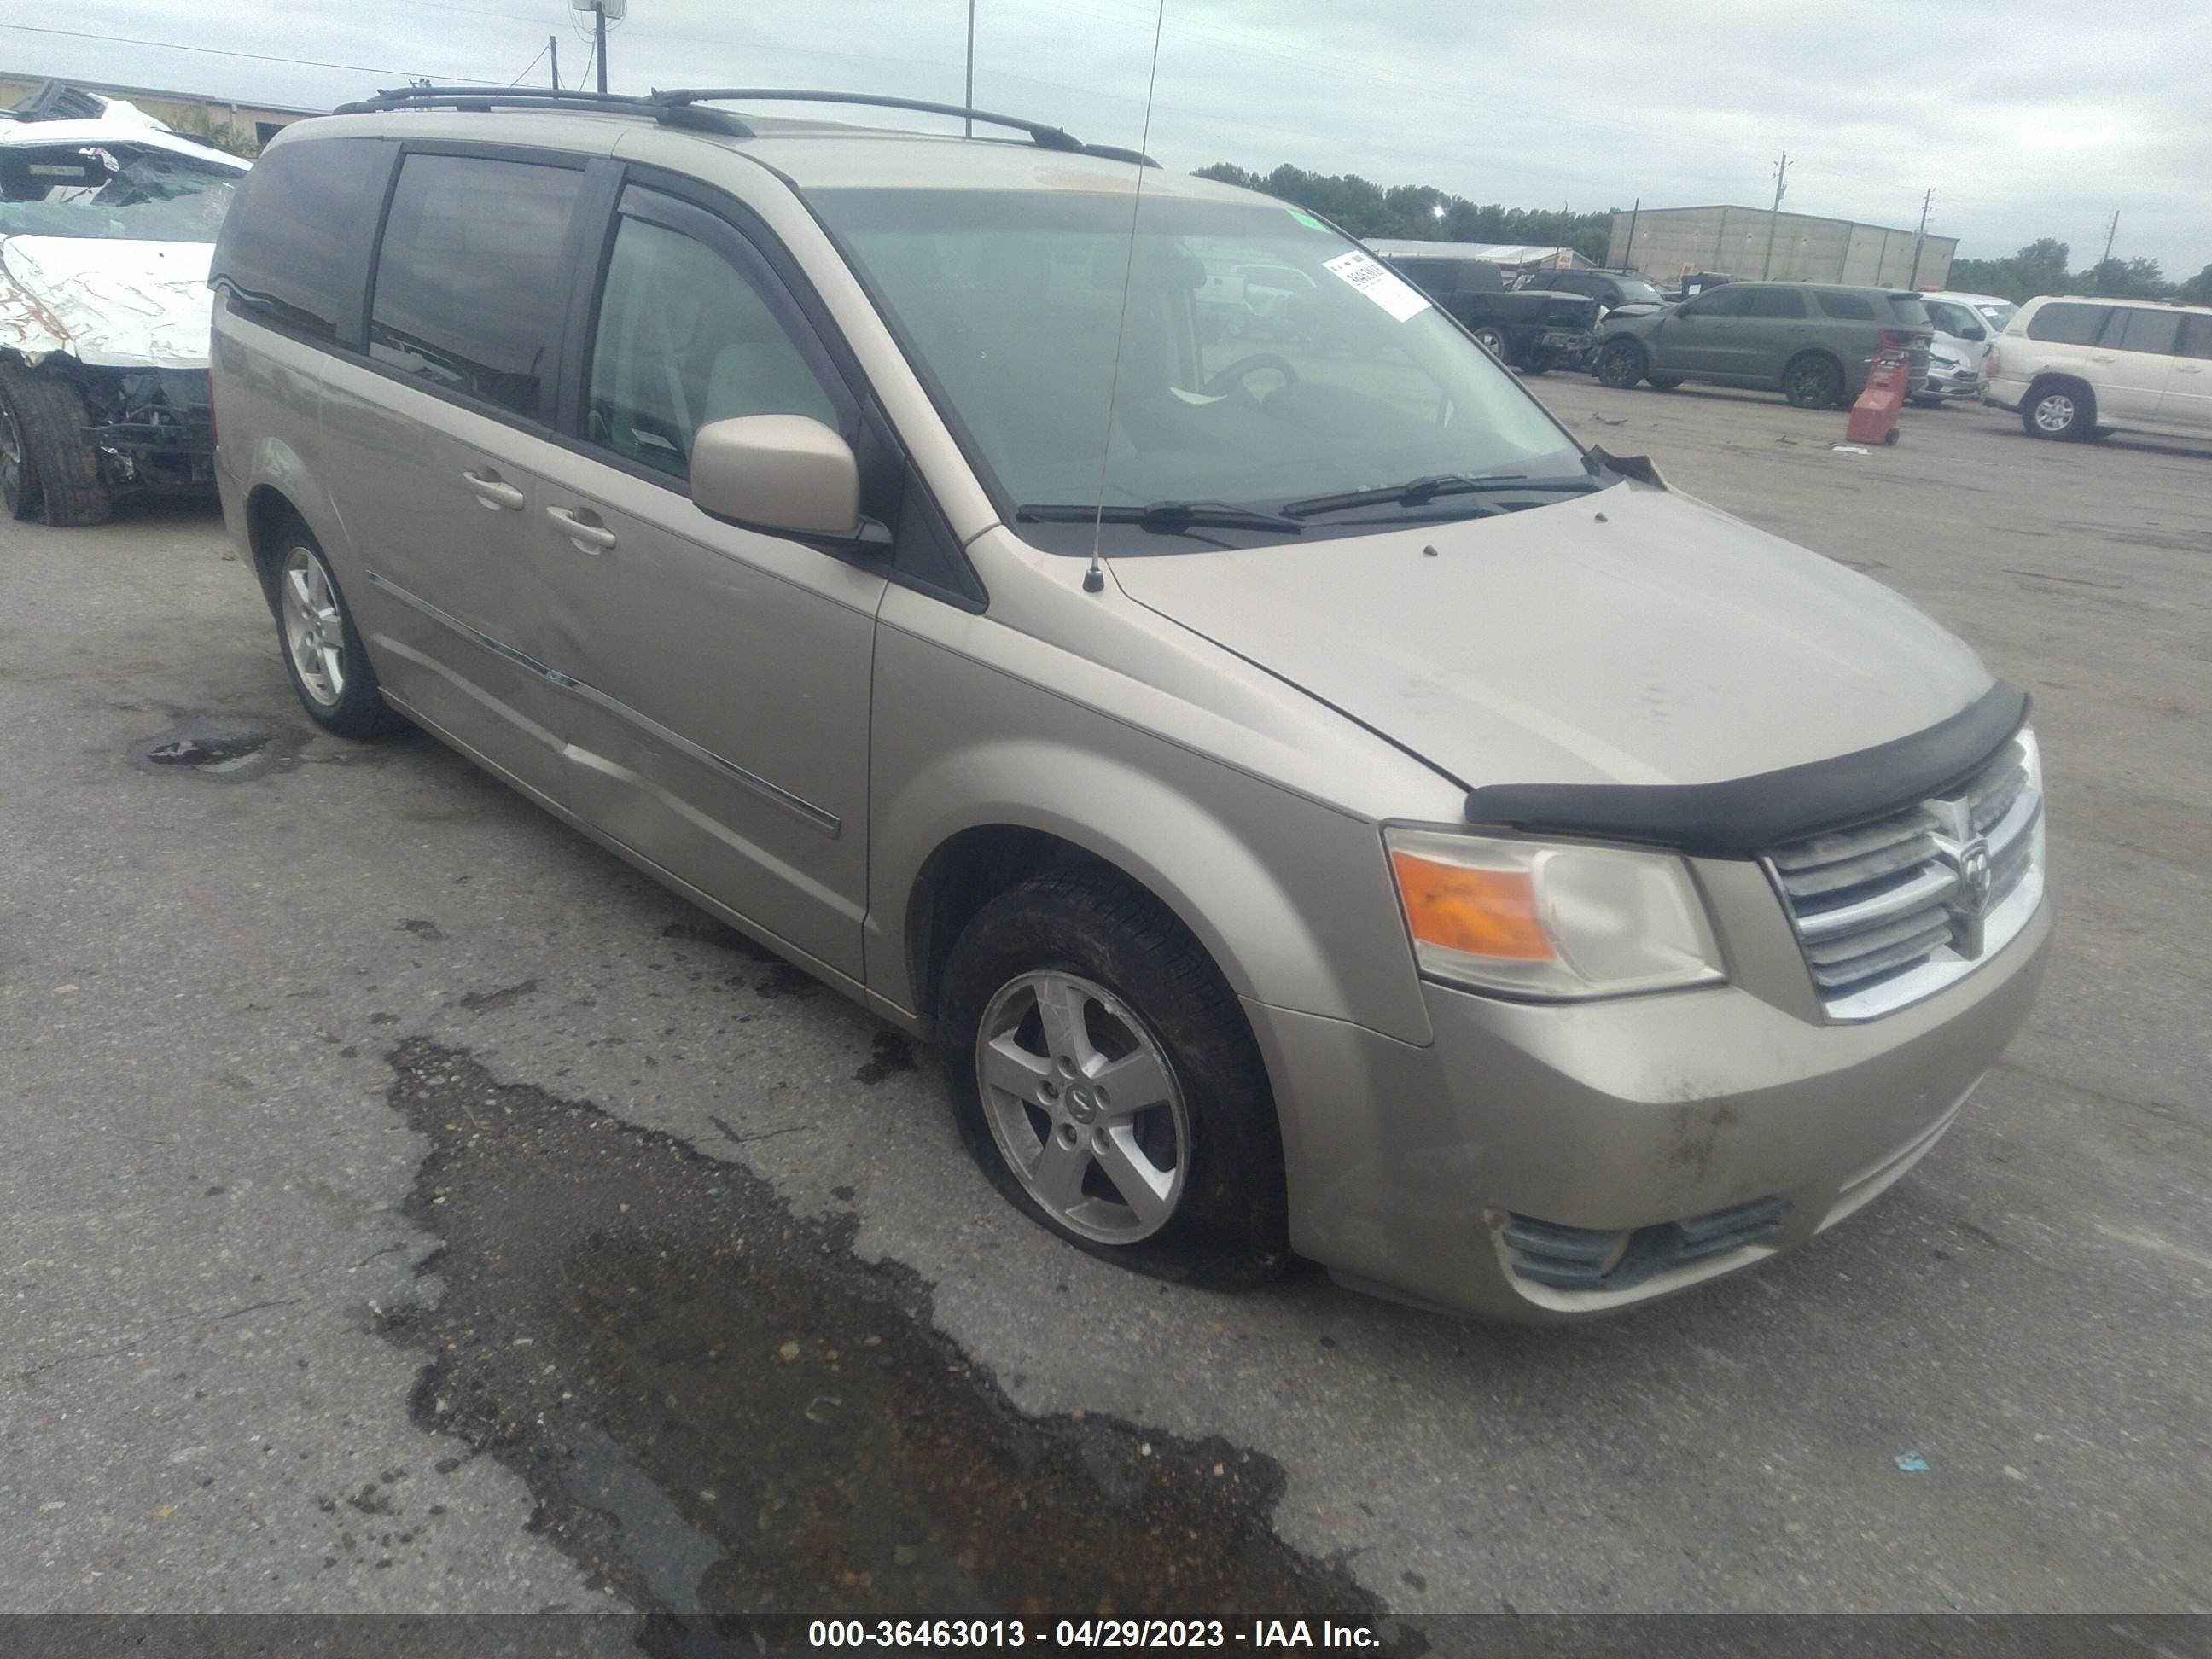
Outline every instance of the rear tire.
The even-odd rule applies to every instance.
[[[1117,878],[1051,875],[1024,882],[985,904],[954,945],[940,1001],[945,1071],[955,1120],[971,1154],[1002,1195],[1034,1220],[1089,1254],[1140,1273],[1218,1289],[1245,1288],[1276,1279],[1288,1264],[1287,1200],[1279,1135],[1264,1065],[1237,1000],[1195,939],[1155,900]]]
[[[2095,430],[2095,406],[2094,396],[2087,386],[2070,380],[2040,382],[2032,387],[2020,407],[2024,430],[2032,437],[2052,441],[2081,441]]]
[[[378,680],[336,579],[312,531],[297,516],[289,516],[276,525],[268,560],[281,653],[290,680],[306,713],[319,726],[336,735],[358,740],[374,739],[402,728],[406,722],[380,696]]]
[[[1841,368],[1829,356],[1808,353],[1791,361],[1784,368],[1781,386],[1789,403],[1796,408],[1813,410],[1834,408],[1841,400],[1844,381]]]
[[[1475,341],[1502,363],[1510,363],[1510,352],[1508,342],[1501,329],[1493,325],[1485,324],[1475,327],[1471,331]]]
[[[1643,345],[1632,339],[1618,339],[1607,343],[1600,351],[1596,365],[1596,376],[1601,383],[1614,389],[1632,388],[1645,377],[1648,368],[1648,359]]]
[[[52,526],[72,527],[106,522],[112,512],[112,495],[102,477],[99,450],[83,434],[90,418],[77,389],[57,375],[35,372],[15,362],[0,362],[0,503],[17,520],[41,520]]]

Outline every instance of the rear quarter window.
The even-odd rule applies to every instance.
[[[310,337],[358,349],[362,340],[368,273],[378,216],[398,147],[392,142],[372,137],[295,141],[271,148],[244,178],[223,223],[210,268],[210,284],[224,292],[234,311]]]
[[[1928,329],[1931,327],[1931,320],[1925,303],[1915,295],[1891,295],[1887,302],[1895,322],[1900,326],[1909,329]]]
[[[2028,337],[2039,341],[2059,343],[2087,344],[2097,338],[2112,309],[2110,306],[2056,301],[2039,308],[2025,329]]]
[[[1828,318],[1839,320],[1874,321],[1874,312],[1871,303],[1865,296],[1834,291],[1818,291],[1815,295],[1816,302],[1822,313]]]

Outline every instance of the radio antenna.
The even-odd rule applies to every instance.
[[[1133,266],[1135,243],[1146,167],[1136,167],[1136,181],[1127,258],[1107,408],[1091,561],[1083,579],[1084,592],[1096,593],[1104,588],[1104,574],[1100,550],[1115,406]],[[1152,109],[1166,0],[1158,1],[1139,155],[1148,154],[1150,122]]]

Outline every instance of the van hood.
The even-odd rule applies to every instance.
[[[18,235],[0,240],[0,343],[34,360],[58,351],[93,367],[203,369],[208,367],[212,296],[206,285],[214,246],[196,242]]]
[[[1622,484],[1537,509],[1357,537],[1112,560],[1112,579],[1136,602],[1304,689],[1471,788],[1501,783],[1692,784],[1721,781],[1834,757],[1918,732],[1963,710],[1993,684],[1975,653],[1900,595],[1846,568],[1683,496],[1639,484]]]

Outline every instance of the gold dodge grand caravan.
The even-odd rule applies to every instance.
[[[939,1041],[958,1126],[988,1177],[1041,1224],[1102,1257],[1206,1285],[1253,1284],[1301,1254],[1364,1289],[1487,1316],[1552,1321],[1610,1310],[1742,1267],[1812,1237],[1879,1194],[1931,1149],[2030,1009],[2048,939],[2040,765],[2023,697],[1910,603],[1872,581],[1671,491],[1648,462],[1585,449],[1450,319],[1320,218],[1029,122],[921,105],[1009,137],[899,132],[744,113],[800,94],[720,91],[624,97],[417,88],[287,128],[243,184],[216,252],[213,371],[222,501],[309,716],[347,738],[419,724],[614,852],[902,1027]],[[1298,273],[1300,301],[1251,337],[1249,307],[1199,301],[1252,269]]]

